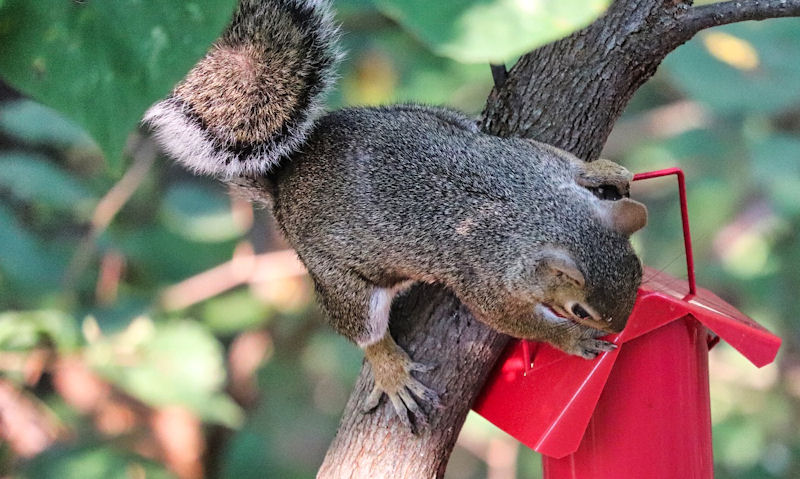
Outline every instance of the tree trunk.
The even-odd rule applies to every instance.
[[[482,130],[493,135],[529,137],[560,147],[588,161],[597,159],[613,125],[636,90],[652,75],[665,56],[703,28],[742,20],[800,15],[800,0],[777,0],[723,3],[693,8],[690,3],[671,0],[617,0],[602,18],[579,32],[527,54],[511,69],[505,82],[491,92],[482,119]],[[467,413],[508,339],[475,320],[453,295],[435,286],[421,285],[395,302],[390,322],[393,335],[416,361],[439,365],[435,371],[418,376],[424,383],[442,393],[442,408],[432,413],[430,427],[415,437],[395,417],[390,405],[384,404],[372,414],[362,414],[360,409],[371,389],[371,377],[364,367],[346,407],[340,428],[320,468],[318,477],[331,478],[366,477],[419,478],[442,477],[450,454]]]

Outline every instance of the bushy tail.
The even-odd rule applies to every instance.
[[[304,141],[313,122],[320,110],[321,99],[333,83],[335,67],[341,55],[337,47],[338,33],[326,0],[241,0],[232,21],[220,39],[167,98],[151,107],[145,115],[144,123],[152,127],[156,137],[169,154],[195,172],[226,178],[261,175],[276,166],[283,156],[297,149]]]

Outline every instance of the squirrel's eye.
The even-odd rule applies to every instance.
[[[583,307],[578,304],[574,304],[572,308],[572,313],[576,315],[578,317],[582,319],[592,319],[592,317]]]
[[[601,186],[590,188],[588,188],[596,197],[602,200],[616,201],[622,199],[623,195],[622,195],[617,187],[613,185],[601,185]]]
[[[612,186],[604,186],[599,188],[599,197],[604,200],[610,200],[614,201],[618,200],[622,198],[622,196],[616,188]]]

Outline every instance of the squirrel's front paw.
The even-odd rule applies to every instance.
[[[568,353],[582,357],[586,359],[594,359],[602,352],[612,351],[617,348],[617,345],[607,341],[591,338],[581,338],[573,346],[566,350]]]
[[[440,406],[438,393],[423,384],[412,376],[410,372],[430,372],[434,367],[411,361],[410,357],[389,337],[367,348],[366,355],[370,363],[375,384],[363,408],[364,413],[370,412],[378,406],[384,393],[389,399],[399,419],[414,432],[418,432],[415,427],[428,427],[428,416],[423,407],[427,405],[435,409]],[[410,421],[412,415],[415,422]]]

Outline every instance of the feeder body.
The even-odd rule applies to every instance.
[[[708,334],[706,328],[691,316],[686,316],[628,342],[620,352],[577,451],[562,458],[543,456],[544,479],[675,479],[705,479],[713,477],[713,464],[708,377]]]

